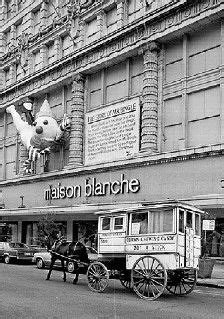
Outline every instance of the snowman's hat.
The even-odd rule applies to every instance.
[[[55,118],[55,116],[53,114],[49,105],[49,101],[48,103],[47,99],[45,99],[39,111],[36,116],[36,118],[41,117],[50,117]]]

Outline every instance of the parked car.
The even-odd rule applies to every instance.
[[[36,251],[35,249],[31,248],[27,245],[23,243],[17,242],[0,242],[0,259],[1,259],[7,264],[13,261],[20,261],[18,260],[25,261],[30,261],[31,263],[34,254]]]
[[[51,261],[51,254],[47,251],[44,251],[40,252],[36,252],[33,257],[32,262],[36,264],[37,268],[41,269],[42,268],[49,268]],[[97,259],[98,255],[97,251],[93,248],[88,246],[86,246],[88,257],[90,261],[98,260]],[[67,265],[67,269],[69,272],[73,272],[74,271],[74,267],[72,262],[68,262]],[[56,268],[61,267],[61,262],[60,260],[56,260],[54,267]]]

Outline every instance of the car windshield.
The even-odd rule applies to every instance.
[[[20,243],[9,243],[9,246],[13,248],[29,248],[26,244]]]

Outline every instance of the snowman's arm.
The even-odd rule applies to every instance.
[[[16,127],[16,129],[20,132],[25,129],[29,128],[30,127],[28,123],[22,120],[20,115],[19,114],[15,109],[15,107],[16,106],[12,105],[8,107],[7,106],[6,111],[7,113],[11,114],[12,118],[13,118],[13,122]]]
[[[64,133],[70,129],[71,125],[71,121],[69,117],[65,114],[64,114],[63,118],[60,124],[59,123],[59,128],[56,136],[56,140],[60,140],[64,134]]]

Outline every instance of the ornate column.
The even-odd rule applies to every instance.
[[[85,41],[85,28],[86,26],[85,21],[81,20],[79,20],[78,24],[79,30],[79,34],[77,39],[77,43],[76,41],[78,48],[79,48],[83,46]]]
[[[11,5],[10,3],[11,8],[12,16],[15,16],[17,11],[16,8],[17,10],[17,4],[16,0],[12,0]]]
[[[118,29],[122,27],[124,24],[125,16],[124,18],[125,8],[125,1],[123,0],[118,0],[116,1],[117,5],[117,27]]]
[[[13,50],[15,48],[16,44],[16,26],[14,25],[12,25],[10,31],[10,37],[9,50]]]
[[[16,80],[16,63],[12,62],[14,63],[11,63],[10,69],[9,73],[10,71],[10,76],[9,74],[10,80],[10,84],[14,83]]]
[[[105,12],[102,10],[101,9],[97,16],[97,24],[98,34],[98,38],[101,38],[105,33]]]
[[[39,28],[43,30],[46,26],[47,20],[46,22],[47,10],[47,5],[46,1],[43,1],[41,4],[40,13],[40,17],[41,25],[42,26]]]
[[[0,34],[0,58],[4,53],[4,45],[5,41],[4,34],[2,31]],[[0,21],[1,23],[1,19]]]
[[[0,1],[0,21],[1,25],[3,25],[5,10],[5,4],[3,0],[1,3]]]
[[[62,44],[61,37],[57,37],[54,42],[54,47],[56,60],[60,59],[61,57],[62,49],[61,51]]]
[[[40,54],[41,68],[42,68],[47,65],[47,47],[44,43],[40,48]]]
[[[73,168],[79,166],[83,164],[83,138],[84,116],[84,80],[83,75],[79,74],[74,76],[72,86],[72,98],[71,121],[71,129],[69,147],[69,160],[68,167]]]
[[[142,119],[141,142],[141,150],[151,152],[157,152],[157,147],[158,125],[158,54],[159,48],[157,43],[153,42],[143,48],[144,68],[143,79],[142,108]]]
[[[33,53],[32,52],[28,52],[28,75],[31,75],[33,71],[34,65],[33,57]]]

